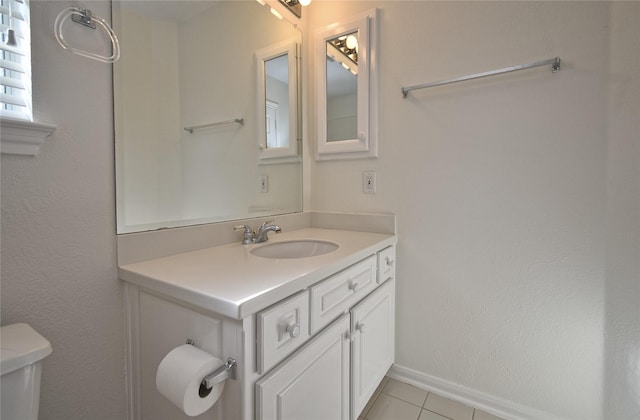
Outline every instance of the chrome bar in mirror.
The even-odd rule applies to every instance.
[[[190,133],[192,133],[196,130],[200,129],[216,127],[224,125],[232,124],[236,124],[243,125],[245,120],[242,118],[237,118],[235,119],[226,120],[222,121],[218,121],[213,123],[187,127],[184,127],[184,130]]]

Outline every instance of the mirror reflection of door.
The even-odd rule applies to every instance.
[[[289,138],[289,88],[288,53],[280,56],[264,61],[265,71],[265,109],[266,113],[265,117],[266,145],[267,149],[272,148],[288,148],[290,143]]]
[[[327,53],[326,60],[326,90],[327,142],[350,140],[358,138],[357,131],[357,96],[358,52],[358,31],[331,39],[326,42],[326,49]]]
[[[266,129],[266,142],[267,148],[273,148],[280,147],[278,141],[278,126],[277,122],[278,114],[278,103],[266,99],[266,117],[265,121]]]

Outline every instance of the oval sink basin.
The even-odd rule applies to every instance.
[[[338,245],[332,242],[311,240],[293,240],[273,243],[254,248],[250,251],[253,255],[264,258],[285,259],[305,258],[310,257],[317,256],[329,253],[338,249]]]

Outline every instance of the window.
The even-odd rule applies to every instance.
[[[29,4],[30,0],[0,0],[0,30],[1,34],[0,45],[0,153],[5,154],[31,155],[36,156],[46,137],[54,133],[56,126],[49,124],[33,122],[31,78],[31,44]]]
[[[31,94],[31,48],[29,18],[29,0],[0,0],[0,9],[2,40],[0,44],[0,88],[0,116],[29,121],[33,121]],[[15,37],[9,36],[11,31]]]

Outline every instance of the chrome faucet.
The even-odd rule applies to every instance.
[[[276,233],[281,233],[281,228],[273,223],[275,221],[269,221],[267,222],[263,222],[260,227],[255,237],[254,243],[259,243],[264,242],[268,240],[268,232],[272,231]]]
[[[243,237],[242,244],[251,244],[264,242],[268,240],[268,232],[272,231],[277,233],[281,233],[281,228],[273,223],[275,221],[264,221],[261,225],[257,232],[252,230],[248,225],[239,225],[234,227],[234,230],[243,230]]]

